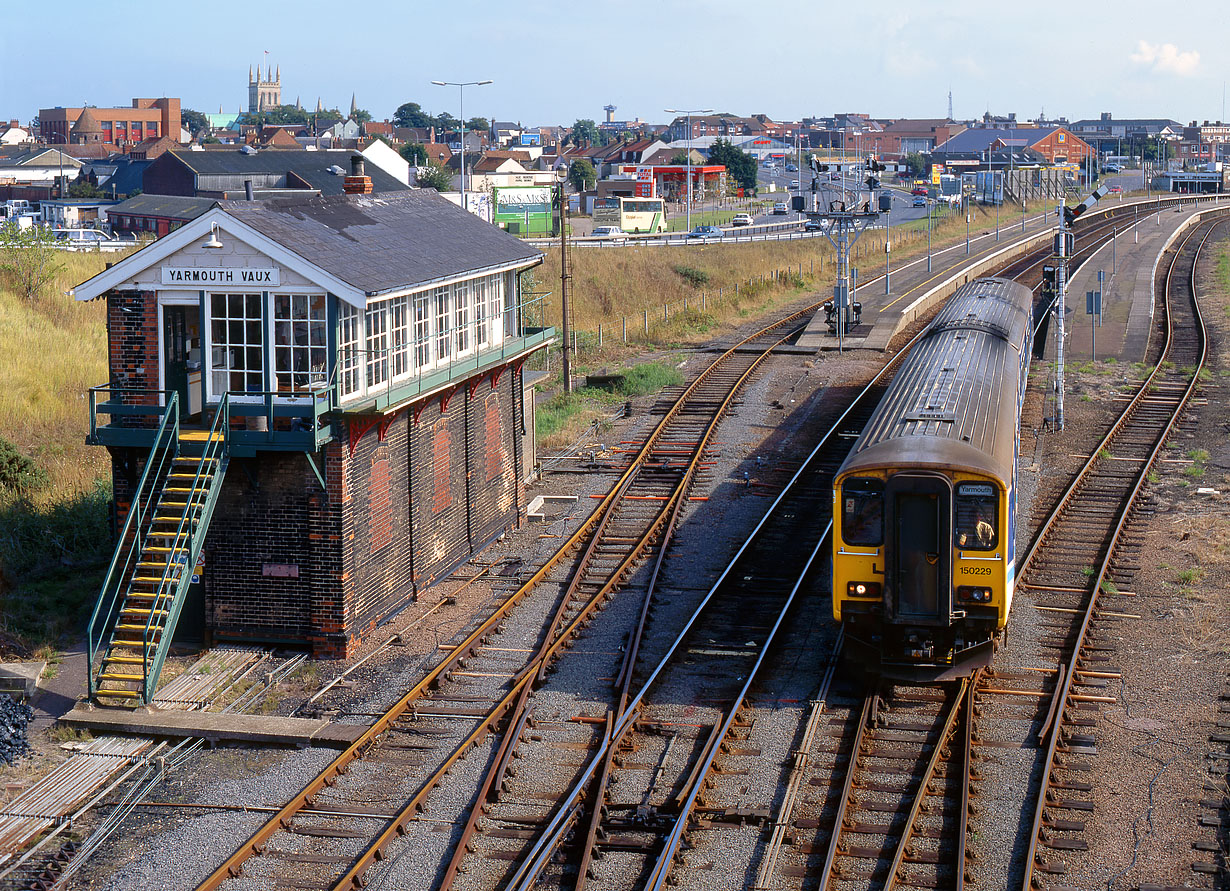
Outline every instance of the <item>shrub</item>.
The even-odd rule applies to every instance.
[[[697,268],[681,264],[677,264],[672,267],[675,272],[686,280],[694,287],[700,287],[709,284],[710,278],[708,273]]]
[[[49,478],[47,471],[30,458],[21,454],[13,443],[0,436],[0,489],[6,489],[23,496],[33,490],[47,485]]]

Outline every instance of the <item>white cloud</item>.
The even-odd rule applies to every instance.
[[[1150,67],[1154,73],[1168,73],[1184,76],[1191,76],[1199,65],[1200,56],[1197,51],[1181,51],[1173,44],[1154,45],[1140,39],[1136,51],[1130,55],[1130,59],[1134,64]]]

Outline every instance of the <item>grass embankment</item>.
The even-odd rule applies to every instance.
[[[605,425],[604,419],[614,414],[618,405],[630,398],[659,392],[668,387],[679,387],[685,382],[682,372],[669,361],[654,361],[631,366],[623,371],[624,381],[611,390],[585,387],[568,394],[560,390],[536,407],[536,430],[540,448],[557,449],[574,443],[587,431],[601,432]]]
[[[803,240],[659,247],[631,247],[607,250],[572,249],[571,321],[579,348],[572,361],[574,377],[603,367],[620,368],[646,352],[677,349],[705,342],[720,331],[810,294],[821,300],[832,292],[835,253],[825,238]],[[536,428],[541,446],[550,449],[569,444],[612,411],[608,397],[582,389],[568,399],[540,404]],[[538,292],[550,292],[541,307],[541,322],[561,326],[558,248],[548,248],[546,262],[535,270]],[[927,252],[926,218],[892,228],[894,266]],[[883,271],[884,231],[865,231],[851,253],[863,281]],[[934,248],[965,238],[964,214],[946,209],[933,216],[931,237]],[[993,207],[974,206],[970,235],[995,230],[996,214]],[[546,369],[553,374],[540,386],[547,391],[559,390],[562,380],[557,347],[548,355]],[[1000,231],[1006,234],[1019,224],[1019,208],[1006,206],[1000,210]],[[1031,218],[1050,205],[1040,201],[1027,209]],[[602,345],[597,342],[601,325]]]
[[[6,648],[36,649],[78,630],[94,599],[110,551],[108,509],[110,494],[109,460],[105,450],[84,445],[88,422],[88,388],[108,380],[105,311],[102,302],[78,303],[63,292],[104,269],[104,257],[96,254],[62,254],[57,279],[32,301],[18,295],[9,280],[0,280],[0,432],[34,467],[33,484],[0,485],[0,592],[3,596],[0,625],[7,634]]]

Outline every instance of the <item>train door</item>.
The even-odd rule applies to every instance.
[[[948,482],[941,478],[898,475],[890,480],[890,499],[892,539],[890,574],[894,596],[890,609],[897,618],[911,621],[948,623],[950,613],[949,556],[951,497]]]

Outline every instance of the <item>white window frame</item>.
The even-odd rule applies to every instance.
[[[452,353],[451,332],[450,328],[451,320],[451,305],[452,289],[448,285],[433,289],[433,313],[435,318],[436,352],[436,364],[446,364],[451,361]]]
[[[272,329],[273,387],[276,392],[302,395],[304,391],[326,384],[328,377],[328,298],[324,293],[272,293],[271,298],[272,309],[270,313]],[[289,311],[288,319],[278,319],[281,301],[285,301]],[[312,306],[318,302],[323,317],[313,321]],[[289,358],[288,370],[279,370],[284,357]],[[287,343],[279,343],[279,337],[289,333],[290,337]],[[288,379],[289,391],[282,391],[283,377]],[[306,342],[297,342],[301,333],[306,335]],[[298,314],[297,308],[307,312],[302,315]],[[314,354],[320,362],[312,362]]]
[[[208,340],[208,361],[205,365],[207,384],[206,400],[213,402],[220,400],[223,394],[231,390],[230,374],[238,373],[245,376],[245,387],[239,394],[231,397],[236,401],[259,401],[264,387],[265,345],[268,339],[264,298],[261,293],[225,291],[206,292],[206,329],[205,336]],[[239,370],[231,369],[232,351],[238,348],[245,351],[245,366]],[[242,299],[244,304],[244,315],[234,318],[230,316],[230,301],[233,297]],[[231,343],[229,327],[233,324],[243,324],[243,343]],[[260,363],[257,371],[248,370],[246,366],[247,351],[255,349]],[[221,347],[215,335],[215,325],[219,321],[225,326],[228,336]],[[256,317],[248,317],[247,312],[247,298],[256,298],[260,314]],[[214,302],[217,297],[225,301],[227,314],[220,319],[214,313]],[[258,373],[262,385],[255,391],[249,389],[246,376]],[[227,350],[226,367],[219,369],[216,363],[219,349]],[[257,344],[248,343],[251,324],[256,324],[258,333]],[[227,374],[226,386],[217,387],[215,374]],[[256,393],[252,397],[245,393]]]
[[[405,378],[414,372],[411,345],[412,326],[410,320],[410,297],[402,295],[391,300],[390,313],[390,373],[394,382]]]
[[[365,312],[365,380],[367,391],[386,387],[389,381],[390,362],[389,347],[389,300],[369,304]]]
[[[360,372],[362,355],[359,351],[363,336],[362,314],[359,309],[343,301],[339,301],[338,316],[338,383],[339,399],[343,400],[363,393],[363,376]]]
[[[471,296],[475,290],[471,285],[471,280],[456,282],[453,287],[453,298],[455,333],[455,357],[459,359],[470,354],[472,350],[472,340],[469,322]]]
[[[432,290],[425,290],[414,295],[414,346],[413,355],[415,372],[419,373],[433,366],[433,334],[431,329],[432,317]]]

